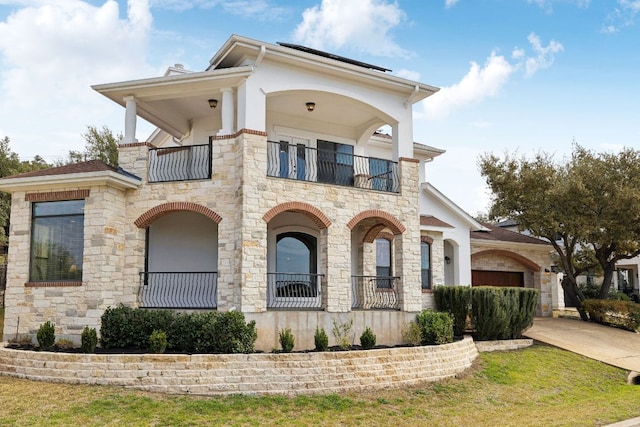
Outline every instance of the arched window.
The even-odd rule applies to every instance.
[[[422,289],[431,289],[431,245],[428,243],[423,241],[421,244],[421,281]]]
[[[276,272],[281,273],[298,273],[313,274],[317,273],[317,241],[315,237],[304,233],[296,232],[283,233],[277,236],[276,251]]]

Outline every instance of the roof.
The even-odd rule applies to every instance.
[[[455,215],[467,225],[471,230],[487,230],[483,225],[462,209],[460,207],[438,190],[429,182],[425,182],[420,185],[421,190],[432,196],[434,198],[440,203],[449,211],[454,215]]]
[[[443,227],[454,228],[453,226],[431,215],[421,215],[420,218],[420,225],[427,226],[432,226]]]
[[[471,239],[491,241],[496,241],[518,243],[549,245],[548,242],[537,238],[512,231],[493,225],[484,222],[482,226],[487,227],[488,231],[471,231],[470,234]]]
[[[139,187],[142,179],[120,168],[113,167],[99,160],[91,160],[83,162],[29,172],[6,177],[0,179],[0,191],[10,192],[35,190],[43,188],[96,185],[108,185],[123,189],[133,189]]]
[[[384,72],[393,70],[382,67],[370,64],[360,61],[348,58],[342,56],[319,50],[300,45],[288,43],[281,42],[277,42],[279,45],[301,51],[332,59],[361,67],[375,70]]]
[[[62,166],[33,171],[2,178],[0,179],[15,178],[19,178],[36,177],[58,175],[63,175],[79,173],[87,173],[105,171],[119,172],[119,170],[99,160],[91,160],[83,162],[70,164]]]

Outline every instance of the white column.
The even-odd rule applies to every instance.
[[[123,138],[122,143],[134,143],[139,141],[135,138],[136,128],[136,122],[137,118],[136,103],[134,96],[127,96],[122,99],[126,102],[125,125],[125,133]]]
[[[222,128],[219,130],[218,135],[229,135],[234,133],[234,109],[233,88],[221,88],[222,96],[222,110],[221,114],[222,122]]]

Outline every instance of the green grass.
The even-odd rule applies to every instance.
[[[249,397],[243,396],[213,397],[175,396],[131,391],[116,387],[67,385],[42,383],[0,376],[0,425],[23,426],[73,426],[77,425],[106,426],[207,426],[211,425],[242,426],[280,425],[409,426],[599,426],[640,415],[637,399],[640,387],[625,384],[626,372],[574,354],[548,346],[537,345],[530,348],[513,352],[484,353],[470,371],[461,377],[418,387],[407,387],[371,392],[293,397]]]

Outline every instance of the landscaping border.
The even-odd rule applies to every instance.
[[[0,347],[0,374],[19,378],[62,383],[111,385],[163,393],[205,395],[243,394],[254,395],[291,395],[345,392],[413,385],[449,378],[468,369],[479,354],[472,337],[465,336],[462,340],[438,346],[405,347],[337,352],[226,354],[201,354],[187,355],[165,354],[83,354],[28,351]]]

